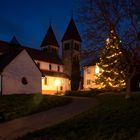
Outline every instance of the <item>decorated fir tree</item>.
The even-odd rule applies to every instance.
[[[107,39],[106,40],[105,46],[102,50],[100,56],[99,64],[98,62],[97,64],[100,68],[100,73],[97,75],[96,84],[98,84],[100,88],[108,90],[120,90],[124,88],[125,88],[125,84],[123,66],[123,48],[122,48],[120,40],[117,34],[116,33],[115,29],[111,24],[110,28],[109,35]]]

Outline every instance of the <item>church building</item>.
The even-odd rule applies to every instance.
[[[41,80],[34,79],[33,83],[34,83],[35,86],[36,84],[41,85],[40,92],[43,94],[53,94],[62,93],[62,94],[66,91],[72,90],[71,89],[71,77],[72,63],[72,59],[80,59],[80,53],[81,39],[77,29],[74,21],[72,17],[62,39],[62,60],[60,57],[58,53],[60,47],[55,36],[52,26],[50,25],[46,34],[41,44],[40,48],[37,49],[28,47],[22,45],[17,41],[15,37],[13,38],[11,42],[0,41],[0,54],[1,56],[6,55],[7,51],[8,53],[12,52],[16,52],[20,50],[24,50],[26,53],[33,61],[35,65],[33,66],[38,68],[38,77],[40,72],[41,73],[40,78]],[[22,70],[27,72],[24,76],[25,79],[26,78],[26,74],[31,76],[29,77],[36,77],[32,71],[28,70],[28,68]],[[19,74],[22,73],[17,70],[16,72],[18,77],[22,78],[24,77]],[[22,88],[23,93],[24,93],[28,93],[24,91],[26,90]],[[1,81],[0,85],[2,88],[3,84]],[[17,85],[13,83],[12,86],[17,86]],[[16,93],[20,93],[18,91],[12,92]],[[0,58],[0,63],[3,63],[1,59]],[[24,88],[29,84],[28,83],[24,86]],[[37,93],[40,90],[36,90]],[[24,57],[24,60],[29,61],[25,59]],[[24,65],[28,65],[28,62],[27,64]],[[30,89],[29,92],[30,94]]]

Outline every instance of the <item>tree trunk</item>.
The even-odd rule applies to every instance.
[[[125,99],[130,99],[131,97],[131,87],[130,86],[131,78],[128,78],[126,81],[126,90]]]

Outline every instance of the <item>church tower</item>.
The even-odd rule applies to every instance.
[[[47,52],[48,53],[58,53],[58,50],[59,46],[56,38],[53,30],[51,25],[50,25],[46,34],[42,42],[41,46],[40,46],[42,50]]]
[[[72,17],[71,19],[65,33],[64,33],[63,37],[61,41],[62,41],[62,58],[64,65],[64,72],[71,77],[72,71],[72,64],[73,60],[78,60],[79,62],[80,58],[80,54],[81,44],[82,41],[76,26],[74,21]]]

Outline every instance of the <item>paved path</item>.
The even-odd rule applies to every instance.
[[[17,119],[4,123],[0,124],[0,140],[14,140],[18,137],[22,136],[29,132],[33,132],[33,131],[41,129],[54,125],[72,117],[91,108],[92,108],[97,104],[97,100],[92,98],[72,97],[72,101],[70,104],[54,108],[44,112],[39,113],[25,117]]]

